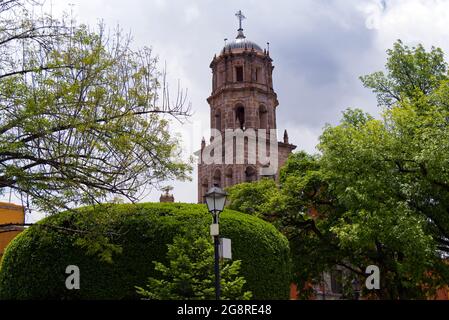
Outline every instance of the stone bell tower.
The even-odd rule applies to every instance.
[[[212,91],[207,100],[210,106],[210,117],[211,131],[221,134],[220,146],[222,155],[219,161],[206,163],[204,155],[213,155],[217,150],[208,151],[205,139],[202,140],[198,169],[198,203],[204,202],[203,196],[209,188],[215,185],[225,188],[239,183],[255,181],[265,176],[277,179],[280,167],[284,164],[288,156],[296,147],[288,142],[288,136],[285,130],[283,142],[277,142],[276,133],[276,111],[278,104],[277,96],[273,89],[272,73],[274,68],[269,52],[269,48],[263,49],[255,43],[247,39],[243,32],[242,21],[244,17],[240,10],[236,15],[239,21],[239,28],[235,40],[227,42],[221,52],[213,57],[210,67],[212,71]],[[276,169],[270,174],[265,174],[261,168],[266,167],[267,163],[262,163],[259,152],[263,149],[257,144],[262,138],[266,138],[266,152],[268,156],[273,150],[277,153],[272,153],[276,157]],[[241,156],[243,161],[239,161],[239,149],[236,145],[236,137],[232,137],[231,144],[225,141],[226,134],[238,131],[244,135]],[[231,161],[225,161],[226,154],[232,153]],[[254,141],[255,149],[247,145]],[[217,138],[213,136],[210,140],[211,144]]]

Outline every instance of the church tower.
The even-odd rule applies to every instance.
[[[288,136],[285,130],[283,142],[277,142],[276,133],[276,111],[278,104],[277,96],[273,88],[272,72],[274,68],[269,52],[269,48],[263,49],[255,43],[247,39],[243,32],[242,21],[244,17],[240,10],[236,15],[239,20],[239,27],[237,37],[232,41],[226,43],[219,55],[215,55],[210,65],[212,72],[212,91],[207,100],[210,106],[210,118],[211,132],[221,133],[220,145],[221,157],[213,154],[218,149],[209,150],[203,137],[198,168],[198,203],[204,202],[204,195],[209,188],[215,185],[224,188],[240,183],[254,181],[266,176],[277,179],[280,167],[284,164],[288,156],[296,147],[288,142]],[[270,173],[264,172],[263,167],[267,167],[267,163],[261,162],[260,152],[276,156],[276,169]],[[227,134],[234,132],[243,133],[241,161],[239,161],[239,151],[237,137],[231,137],[231,144],[228,144]],[[212,163],[205,162],[205,155],[221,159]],[[266,138],[266,150],[262,151],[260,145],[262,138]],[[213,135],[210,140],[211,144],[217,138]],[[227,155],[231,154],[230,161],[225,161]],[[253,141],[255,148],[250,147]]]

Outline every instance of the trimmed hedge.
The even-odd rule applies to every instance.
[[[172,243],[173,236],[182,233],[182,228],[201,225],[206,229],[211,222],[211,217],[204,205],[171,203],[146,203],[137,205],[125,204],[109,206],[107,210],[99,210],[91,208],[83,208],[75,212],[65,212],[43,219],[39,223],[23,232],[10,243],[0,264],[0,299],[137,299],[134,285],[143,286],[149,276],[157,276],[152,261],[166,262],[167,244]],[[247,281],[244,289],[252,291],[254,299],[289,299],[290,269],[289,248],[288,241],[271,224],[249,215],[226,209],[220,216],[220,231],[221,235],[232,239],[233,260],[242,259],[241,273]],[[123,252],[113,254],[113,263],[102,261],[97,254],[86,253],[86,248],[74,243],[81,238],[79,234],[62,230],[85,228],[93,223],[99,224],[113,234],[111,242],[121,247]],[[68,265],[77,265],[80,269],[80,290],[66,290],[65,285],[65,270]],[[52,228],[47,226],[56,226],[60,229]]]

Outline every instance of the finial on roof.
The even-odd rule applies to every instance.
[[[284,132],[283,140],[285,144],[289,144],[289,139],[288,134],[286,128]]]
[[[238,39],[243,38],[245,38],[244,33],[243,35],[242,20],[246,19],[246,18],[241,11],[240,9],[235,15],[238,19],[239,21],[239,25],[238,34],[236,38]]]

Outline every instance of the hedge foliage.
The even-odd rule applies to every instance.
[[[152,261],[166,262],[167,244],[171,243],[175,235],[182,234],[183,228],[201,225],[207,230],[212,218],[204,205],[171,203],[146,203],[137,205],[125,204],[109,206],[107,210],[83,208],[75,212],[64,212],[44,219],[34,226],[29,228],[13,240],[8,247],[0,264],[0,299],[138,299],[134,286],[144,286],[148,277],[157,276]],[[252,291],[254,299],[289,299],[290,270],[289,247],[287,239],[271,225],[253,216],[226,209],[220,216],[220,231],[221,235],[232,239],[233,258],[242,260],[241,273],[247,281],[244,289]],[[103,232],[109,234],[108,241],[121,249],[112,254],[112,263],[91,252],[92,248],[80,245],[82,237],[85,241],[85,235],[68,231],[70,229],[85,230],[91,225],[101,225]],[[66,275],[65,270],[68,265],[77,265],[80,269],[80,290],[67,290],[65,286]]]

